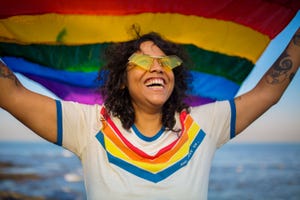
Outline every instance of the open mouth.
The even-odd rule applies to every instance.
[[[163,79],[159,78],[151,78],[153,79],[148,79],[145,83],[146,86],[150,88],[164,88],[164,86],[165,84]]]

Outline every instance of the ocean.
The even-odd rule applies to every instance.
[[[261,200],[300,200],[300,144],[252,144],[230,143],[225,145],[217,151],[212,165],[210,177],[208,199],[211,200]],[[82,176],[82,170],[79,159],[70,152],[50,143],[6,142],[0,142],[0,199],[4,199],[8,196],[16,196],[9,199],[32,199],[36,199],[82,200],[86,199]]]

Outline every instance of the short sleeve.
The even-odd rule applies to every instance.
[[[231,139],[235,136],[235,128],[236,116],[235,105],[234,100],[229,100],[225,101],[218,101],[205,105],[191,108],[191,114],[195,121],[197,121],[207,136],[208,136],[216,143],[216,147],[220,147]]]
[[[58,117],[58,141],[61,136],[61,145],[65,148],[71,151],[80,157],[80,156],[88,141],[90,137],[95,136],[102,126],[100,115],[100,107],[102,106],[96,105],[88,105],[72,102],[65,101],[61,101],[56,104],[61,104],[60,108],[58,107],[58,113],[60,113],[61,117]]]

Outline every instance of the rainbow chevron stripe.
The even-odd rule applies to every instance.
[[[180,119],[182,126],[185,128],[179,138],[170,144],[162,148],[154,155],[149,155],[136,147],[127,140],[120,132],[116,126],[107,114],[106,115],[104,107],[101,112],[104,117],[105,115],[106,123],[104,120],[103,128],[96,136],[99,141],[106,152],[109,162],[141,178],[154,182],[158,182],[168,177],[187,164],[204,138],[205,134],[197,123],[185,112],[180,113]]]

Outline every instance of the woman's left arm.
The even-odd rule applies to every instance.
[[[236,135],[242,131],[272,106],[278,102],[287,87],[292,80],[298,69],[300,65],[300,27],[291,40],[288,45],[275,62],[264,75],[260,80],[256,86],[250,91],[242,95],[235,98],[236,110]]]

